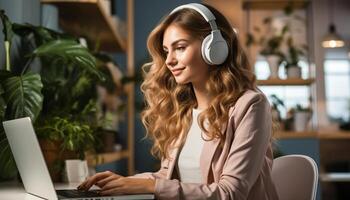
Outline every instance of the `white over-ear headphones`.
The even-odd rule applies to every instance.
[[[201,4],[195,3],[192,3],[188,4],[182,5],[174,9],[170,14],[170,15],[182,9],[186,9],[187,8],[192,9],[196,11],[201,14],[206,21],[210,24],[211,30],[211,34],[205,37],[206,38],[202,41],[202,45],[201,50],[202,56],[205,62],[210,65],[219,65],[223,63],[226,59],[228,55],[228,46],[220,31],[217,27],[217,25],[215,21],[215,17],[209,9],[205,6]]]

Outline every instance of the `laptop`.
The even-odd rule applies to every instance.
[[[22,179],[25,191],[32,195],[46,199],[53,200],[72,200],[77,199],[81,200],[85,199],[94,200],[118,200],[127,199],[131,200],[138,199],[154,199],[154,194],[148,194],[127,195],[107,196],[100,196],[96,190],[85,191],[71,190],[55,190],[50,176],[41,150],[29,116],[25,118],[22,118],[3,122],[4,129],[6,134],[20,175]]]

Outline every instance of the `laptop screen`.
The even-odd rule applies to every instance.
[[[57,199],[53,184],[50,176],[42,153],[31,121],[29,117],[25,117],[27,118],[22,118],[3,122],[4,129],[14,157],[18,169],[23,182],[24,187],[26,192],[34,195],[49,199]]]

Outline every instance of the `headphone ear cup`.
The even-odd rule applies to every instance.
[[[219,65],[223,63],[226,59],[228,55],[228,46],[226,42],[219,31],[215,32],[213,30],[212,34],[209,35],[203,40],[202,45],[202,56],[205,62],[210,65]]]
[[[204,40],[202,42],[201,51],[202,57],[205,62],[210,65],[213,65],[213,63],[211,63],[210,59],[211,58],[207,57],[211,55],[207,52],[211,51],[207,49],[209,49],[212,38],[212,35],[211,34],[204,38]]]

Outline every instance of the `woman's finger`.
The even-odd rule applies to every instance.
[[[94,175],[88,178],[88,179],[78,186],[78,189],[81,190],[88,190],[93,185],[100,180],[113,175],[115,173],[113,173],[109,171],[104,171],[106,172],[101,172]]]
[[[101,186],[101,190],[105,191],[108,190],[115,188],[121,188],[124,184],[123,180],[122,179],[124,178],[121,178],[113,181],[111,181],[107,183],[102,187]]]
[[[101,188],[105,186],[107,183],[112,181],[115,180],[120,179],[118,178],[124,177],[116,174],[115,174],[111,176],[110,176],[98,181],[95,185],[96,185]]]

